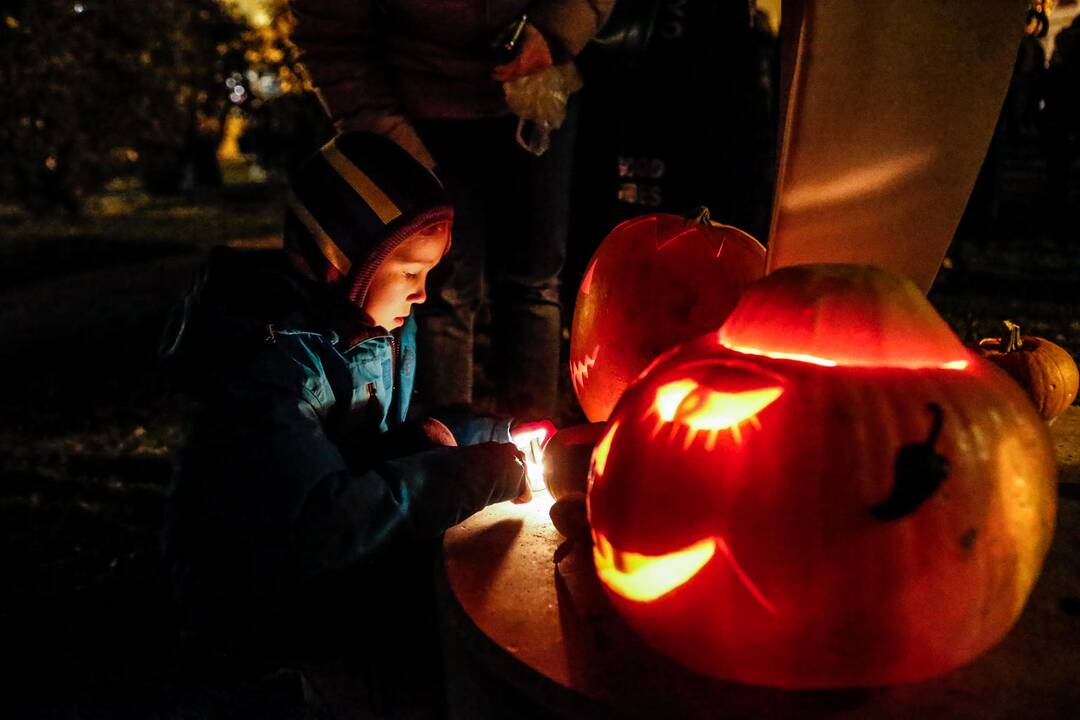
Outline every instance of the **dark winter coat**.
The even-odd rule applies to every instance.
[[[167,517],[166,550],[182,603],[202,609],[232,602],[240,595],[273,597],[306,578],[359,563],[389,546],[435,536],[488,504],[517,497],[524,477],[504,420],[471,416],[445,419],[461,447],[438,447],[398,458],[380,451],[380,437],[406,420],[415,369],[415,325],[411,318],[401,330],[388,334],[379,329],[360,336],[334,319],[347,309],[320,287],[296,276],[280,252],[246,253],[222,250],[212,257],[195,300],[188,303],[184,368],[203,401],[178,464],[177,478]]]

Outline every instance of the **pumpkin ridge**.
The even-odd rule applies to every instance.
[[[725,347],[750,354],[816,358],[826,364],[873,367],[964,367],[971,354],[911,281],[872,267],[823,264],[785,267],[748,287],[719,331],[718,338]]]

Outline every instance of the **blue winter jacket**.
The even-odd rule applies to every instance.
[[[187,333],[196,335],[194,356],[203,363],[199,383],[203,402],[181,456],[166,524],[166,550],[182,600],[200,602],[237,591],[276,593],[282,583],[351,565],[398,541],[433,537],[489,504],[518,496],[524,473],[509,442],[508,421],[489,417],[465,416],[443,418],[462,447],[440,447],[401,457],[370,461],[361,450],[378,446],[379,435],[405,421],[414,382],[416,325],[411,318],[400,331],[347,340],[318,317],[309,287],[288,273],[273,270],[276,258],[259,271],[258,290],[244,289],[249,306],[276,305],[275,322],[242,316],[213,290],[236,285],[231,279],[203,282],[202,297],[188,307]],[[251,295],[273,297],[273,303],[258,303]],[[244,265],[244,258],[231,257],[226,264]]]

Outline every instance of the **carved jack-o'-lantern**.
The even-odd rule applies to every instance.
[[[694,220],[666,214],[641,216],[618,225],[605,239],[589,263],[577,296],[571,335],[570,366],[573,385],[582,409],[591,421],[605,421],[623,391],[657,355],[678,344],[719,326],[731,311],[744,287],[763,275],[765,250],[754,238],[733,227],[711,223],[706,212]]]
[[[964,347],[911,283],[877,269],[856,266],[824,265],[785,268],[749,287],[723,327],[664,355],[626,391],[593,455],[587,496],[597,573],[617,609],[650,644],[697,671],[735,680],[792,688],[869,685],[908,681],[943,673],[973,658],[999,640],[1017,619],[1039,570],[1051,538],[1055,506],[1054,463],[1046,428],[1019,387],[997,368]]]

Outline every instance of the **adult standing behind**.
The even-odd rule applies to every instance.
[[[1054,49],[1049,63],[1042,131],[1049,190],[1049,206],[1056,215],[1054,219],[1055,231],[1063,237],[1074,238],[1072,216],[1068,207],[1070,198],[1069,179],[1072,163],[1080,153],[1080,14],[1054,37]]]
[[[450,193],[456,215],[450,256],[429,278],[429,298],[418,318],[422,338],[418,353],[418,400],[426,408],[473,404],[474,328],[486,288],[491,301],[497,412],[513,416],[550,417],[556,409],[561,333],[559,278],[565,257],[574,128],[574,103],[563,127],[552,134],[550,150],[536,158],[515,143],[517,121],[506,105],[502,84],[572,60],[605,23],[615,0],[465,0],[430,2],[419,0],[291,0],[296,22],[292,37],[320,99],[338,130],[367,130],[391,138],[440,175]],[[511,60],[497,58],[493,42],[524,15],[527,19]]]

